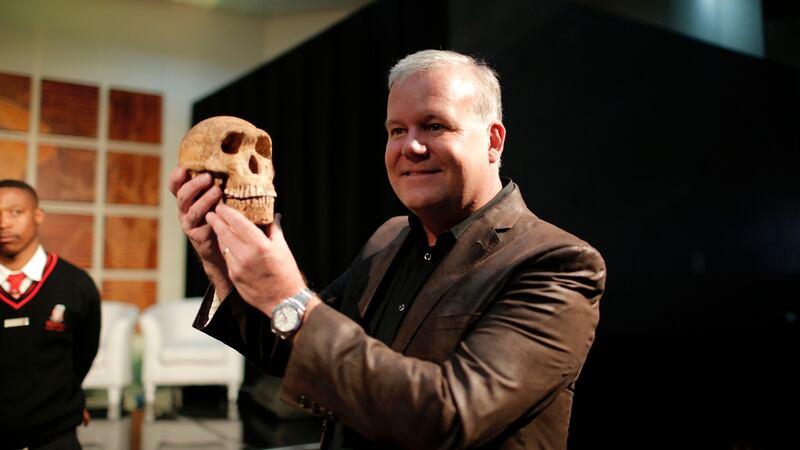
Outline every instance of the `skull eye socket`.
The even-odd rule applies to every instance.
[[[244,133],[234,132],[229,132],[223,140],[221,144],[221,149],[224,153],[229,154],[233,154],[237,153],[239,149],[244,137]]]
[[[255,148],[257,153],[267,158],[271,158],[271,142],[268,136],[259,136],[256,142]]]
[[[258,162],[255,157],[256,156],[251,156],[249,160],[249,168],[252,174],[258,174],[259,172],[259,167]]]

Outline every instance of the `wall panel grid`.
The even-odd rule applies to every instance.
[[[103,299],[125,301],[144,308],[156,302],[158,275],[158,242],[162,140],[162,98],[160,94],[87,82],[0,72],[0,179],[10,178],[24,180],[37,189],[46,218],[38,233],[46,249],[87,270],[100,288]]]

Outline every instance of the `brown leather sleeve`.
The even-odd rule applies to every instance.
[[[514,422],[536,414],[567,389],[577,377],[593,340],[599,316],[598,302],[604,288],[605,265],[598,252],[587,245],[574,245],[555,249],[530,259],[520,266],[446,361],[440,364],[404,356],[365,334],[357,324],[325,305],[320,305],[307,318],[296,340],[286,371],[281,394],[283,400],[324,416],[328,414],[371,439],[403,448],[467,448],[482,444],[501,434]]]
[[[260,311],[246,303],[235,290],[224,299],[216,311],[210,322],[208,322],[208,314],[213,298],[213,288],[209,288],[206,293],[193,325],[197,329],[219,340],[244,355],[249,361],[269,375],[282,376],[291,348],[288,342],[279,339],[271,330],[269,318]]]

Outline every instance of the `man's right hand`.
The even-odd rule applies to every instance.
[[[227,275],[228,270],[224,258],[219,249],[216,236],[212,228],[205,220],[206,213],[214,208],[222,198],[222,190],[214,184],[211,174],[203,173],[192,179],[185,169],[178,167],[169,176],[169,190],[176,197],[178,209],[178,217],[183,231],[189,239],[193,247],[203,262],[204,269],[214,287],[219,298],[225,298],[233,289],[233,285]]]

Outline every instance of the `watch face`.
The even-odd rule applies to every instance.
[[[281,305],[281,307],[277,308],[272,318],[272,322],[275,329],[281,332],[287,332],[291,331],[297,327],[300,319],[297,310],[287,305]]]

